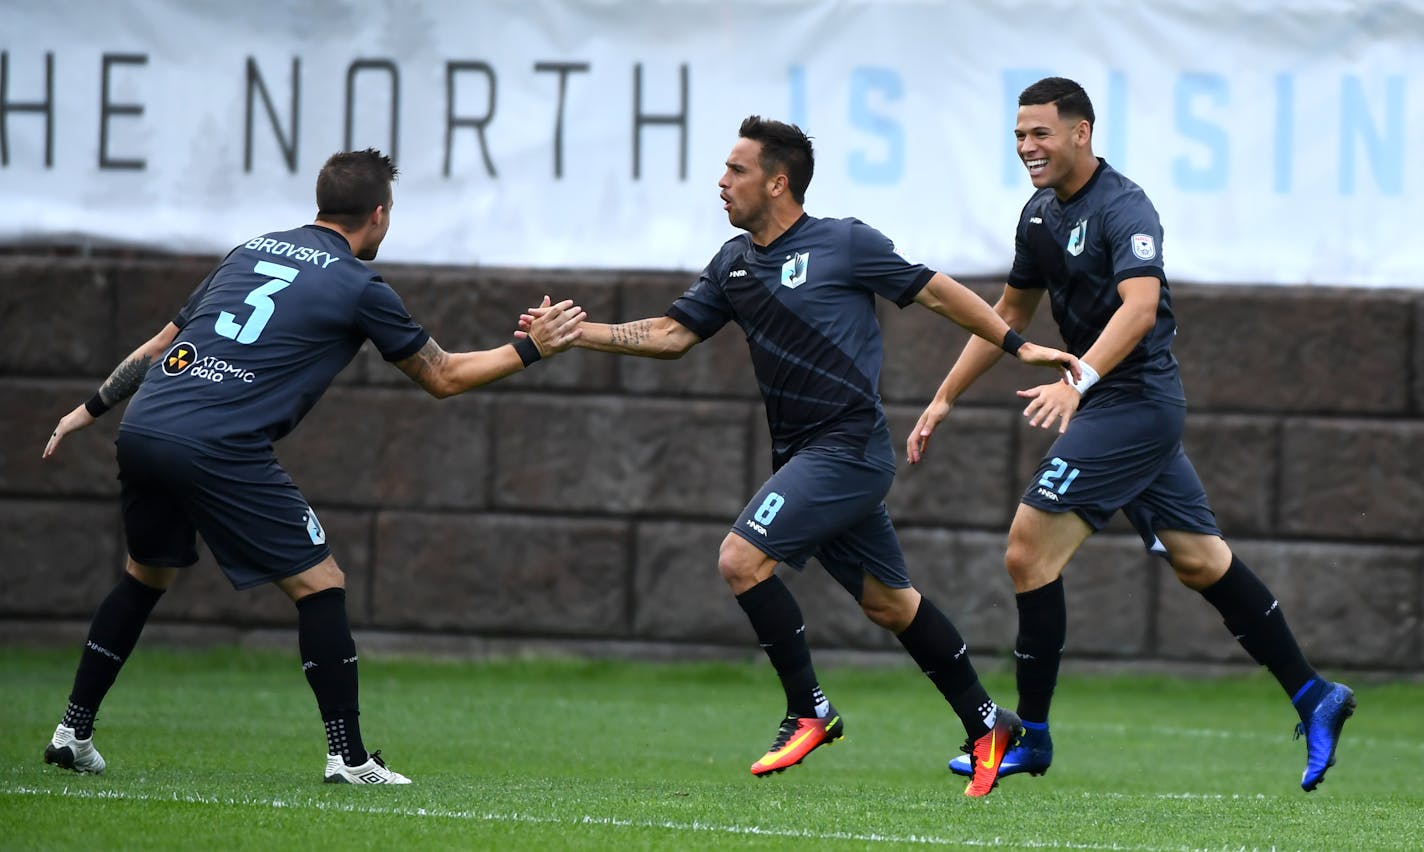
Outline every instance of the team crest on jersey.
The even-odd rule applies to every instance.
[[[1077,256],[1081,255],[1086,243],[1088,220],[1083,218],[1073,229],[1070,234],[1066,245],[1066,249],[1070,255]]]
[[[1142,260],[1153,260],[1156,256],[1155,242],[1152,236],[1139,233],[1132,235],[1131,242],[1133,252],[1136,257]]]
[[[797,252],[788,258],[782,268],[780,285],[794,289],[807,281],[810,252]]]
[[[187,341],[174,344],[163,358],[162,367],[165,374],[171,376],[176,376],[186,372],[196,359],[196,347]]]

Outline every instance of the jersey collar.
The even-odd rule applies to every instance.
[[[769,244],[766,246],[760,246],[753,242],[752,247],[761,253],[771,252],[774,247],[786,240],[799,231],[810,218],[808,214],[803,212],[799,218],[785,231]]]

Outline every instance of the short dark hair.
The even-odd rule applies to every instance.
[[[799,127],[795,125],[751,115],[742,121],[738,136],[762,143],[759,165],[767,173],[785,172],[793,198],[800,204],[804,205],[806,191],[814,173],[814,154],[811,140]]]
[[[372,148],[366,150],[341,152],[332,155],[323,166],[317,178],[316,197],[319,218],[353,229],[359,228],[366,218],[377,206],[390,204],[391,186],[399,171],[389,157]]]
[[[1059,77],[1047,77],[1036,82],[1023,90],[1018,100],[1019,106],[1055,104],[1061,118],[1087,121],[1091,128],[1095,121],[1095,113],[1091,101],[1081,85],[1070,79]]]

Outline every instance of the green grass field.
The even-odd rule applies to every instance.
[[[1047,776],[1007,778],[987,800],[968,800],[944,765],[963,739],[962,730],[927,681],[910,668],[827,668],[822,683],[847,719],[847,739],[766,781],[751,778],[747,768],[769,743],[782,708],[779,689],[767,665],[678,665],[550,660],[471,663],[362,659],[363,724],[367,742],[416,783],[402,788],[329,786],[319,783],[325,744],[311,697],[293,654],[228,650],[185,653],[140,648],[102,710],[95,741],[110,765],[103,777],[76,776],[42,764],[41,754],[67,696],[75,653],[0,650],[0,849],[663,849],[718,848],[876,849],[936,847],[1055,849],[1420,849],[1424,844],[1424,685],[1358,686],[1359,705],[1327,781],[1312,795],[1298,789],[1305,747],[1290,736],[1294,717],[1274,681],[1258,676],[1220,680],[1072,676],[1061,685],[1054,714],[1055,764]],[[1012,678],[995,675],[990,691],[1011,701]]]

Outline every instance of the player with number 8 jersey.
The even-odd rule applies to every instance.
[[[814,167],[813,143],[798,127],[752,115],[743,122],[719,185],[730,224],[745,231],[726,242],[692,286],[660,317],[619,324],[587,323],[576,346],[620,354],[673,359],[733,322],[745,333],[772,435],[772,474],[745,507],[720,546],[718,566],[780,679],[787,705],[770,749],[749,767],[761,779],[801,763],[813,750],[843,738],[846,724],[823,691],[815,673],[800,606],[775,569],[780,562],[800,570],[812,556],[853,596],[871,622],[892,632],[944,697],[968,734],[964,748],[983,760],[965,795],[987,796],[997,780],[1000,753],[1017,739],[1018,719],[992,702],[970,662],[966,644],[946,615],[912,586],[902,550],[884,501],[895,475],[895,455],[878,388],[883,346],[875,309],[877,295],[903,308],[915,302],[1013,352],[1026,363],[1077,371],[1075,357],[1022,340],[978,296],[948,276],[903,259],[884,235],[859,220],[811,218],[802,207]]]

